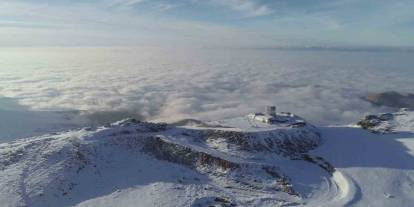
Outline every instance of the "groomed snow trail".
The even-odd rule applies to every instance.
[[[345,206],[345,205],[353,200],[359,188],[354,181],[350,177],[343,173],[337,170],[333,174],[331,177],[327,176],[323,178],[323,183],[322,181],[318,189],[310,196],[304,199],[304,206],[317,207]]]

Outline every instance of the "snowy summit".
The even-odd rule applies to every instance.
[[[410,206],[414,201],[414,134],[414,112],[403,111],[388,119],[396,129],[393,133],[383,134],[373,133],[357,127],[317,127],[290,113],[273,114],[279,122],[265,123],[251,115],[232,119],[208,122],[187,120],[171,124],[141,122],[132,118],[101,127],[64,132],[24,139],[0,145],[0,201],[3,206],[136,206],[209,206]]]

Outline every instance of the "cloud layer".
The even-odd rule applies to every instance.
[[[317,123],[327,124],[352,122],[358,119],[364,114],[380,111],[358,97],[367,92],[384,91],[388,90],[413,91],[412,81],[414,74],[412,69],[413,61],[410,57],[413,53],[393,52],[296,51],[270,50],[212,50],[143,48],[25,48],[1,50],[0,95],[15,98],[22,104],[38,110],[85,110],[91,112],[99,112],[103,118],[106,111],[110,114],[132,115],[152,120],[170,121],[189,117],[210,120],[222,119],[262,110],[265,105],[274,104],[282,111],[291,111]]]

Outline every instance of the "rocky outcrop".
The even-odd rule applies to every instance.
[[[388,122],[394,118],[394,114],[390,113],[384,113],[386,114],[374,115],[370,115],[366,116],[363,120],[360,121],[356,124],[358,125],[364,129],[369,130],[374,133],[387,133],[392,132],[392,126]]]
[[[336,170],[332,164],[331,164],[323,158],[318,156],[312,156],[308,154],[302,154],[301,156],[296,159],[301,160],[303,160],[308,162],[313,163],[317,165],[323,169],[327,172],[332,175]]]
[[[156,123],[139,121],[139,120],[132,118],[128,119],[116,122],[107,126],[108,127],[124,127],[134,126],[134,130],[137,132],[145,133],[152,132],[161,132],[167,130],[168,125],[165,123]]]
[[[225,207],[233,207],[238,206],[236,203],[229,198],[219,197],[203,197],[205,198],[200,198],[195,200],[191,206],[192,207],[212,207],[216,206]]]
[[[211,155],[205,152],[197,151],[189,147],[167,141],[159,137],[150,137],[144,142],[143,151],[151,154],[158,159],[172,162],[185,165],[191,167],[195,169],[199,167],[206,167],[219,168],[223,170],[229,170],[234,169],[240,167],[239,164],[220,158],[221,157]]]
[[[288,157],[294,157],[300,154],[305,153],[315,148],[320,145],[322,141],[318,132],[313,128],[293,128],[288,130],[279,130],[264,132],[243,132],[233,131],[211,130],[207,130],[200,132],[201,136],[208,142],[220,139],[225,140],[225,142],[229,144],[229,147],[233,147],[239,150],[262,152],[270,152],[279,154]]]
[[[263,190],[270,186],[263,185],[263,183],[271,183],[271,190],[280,191],[296,196],[300,195],[295,191],[290,183],[289,178],[281,174],[275,166],[263,165],[259,164],[236,162],[219,156],[215,156],[210,153],[199,151],[193,148],[184,146],[176,143],[171,142],[160,137],[150,137],[145,142],[143,149],[143,151],[154,156],[155,158],[179,164],[185,165],[202,173],[207,174],[214,179],[221,179],[225,178],[228,184],[227,188],[235,188],[237,185],[256,190]]]
[[[391,133],[395,133],[411,131],[413,127],[414,121],[414,111],[410,109],[406,108],[402,108],[400,111],[392,113],[385,113],[377,115],[369,115],[357,123],[361,128],[368,130],[374,133],[379,133],[384,134]]]

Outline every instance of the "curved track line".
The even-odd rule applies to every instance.
[[[310,198],[309,202],[306,206],[330,207],[333,206],[348,206],[353,204],[359,200],[360,189],[353,180],[353,179],[348,176],[342,172],[336,170],[330,178],[326,178],[325,183],[327,187],[326,191],[319,196],[315,198]]]

